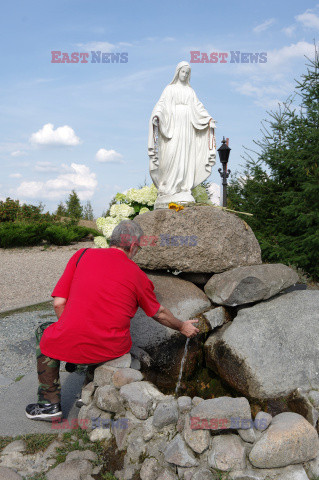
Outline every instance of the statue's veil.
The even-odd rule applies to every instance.
[[[174,84],[177,82],[180,69],[185,66],[189,68],[190,72],[189,71],[189,75],[187,79],[187,84],[189,85],[191,74],[191,68],[188,62],[185,61],[181,61],[177,66],[175,72],[174,77],[171,83],[169,84]]]

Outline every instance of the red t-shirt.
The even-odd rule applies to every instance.
[[[130,333],[130,321],[140,306],[149,317],[154,316],[160,306],[154,293],[154,286],[145,273],[121,250],[115,248],[101,249],[87,249],[76,267],[76,263],[84,249],[77,251],[70,259],[63,274],[52,293],[52,297],[60,297],[68,299],[64,311],[57,322],[46,328],[40,342],[40,349],[43,354],[49,357],[73,363],[97,363],[110,360],[123,355],[131,350],[132,343]]]

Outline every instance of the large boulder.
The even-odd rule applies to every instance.
[[[295,413],[287,412],[280,414],[273,418],[272,423],[253,447],[249,455],[250,462],[257,468],[269,468],[284,467],[293,464],[303,463],[313,459],[319,454],[319,442],[318,435],[314,427],[301,416]]]
[[[255,305],[249,308],[242,308],[234,320],[211,335],[205,344],[206,360],[208,367],[215,371],[232,386],[246,396],[258,399],[268,399],[289,396],[296,388],[319,388],[319,343],[313,340],[319,337],[319,292],[315,290],[306,290],[288,293]]]
[[[295,284],[298,280],[298,274],[290,268],[281,264],[265,264],[258,265],[239,267],[223,273],[215,275],[208,281],[204,288],[206,294],[213,302],[220,305],[235,306],[259,301],[268,299],[274,296],[281,291]]]
[[[143,229],[145,236],[145,245],[135,257],[136,263],[142,268],[153,270],[168,269],[186,272],[219,273],[239,266],[261,264],[261,254],[260,247],[256,238],[250,227],[241,219],[233,214],[211,206],[193,206],[178,212],[169,209],[157,210],[139,215],[134,219]]]
[[[177,278],[173,275],[169,274],[164,275],[155,273],[152,275],[148,275],[149,279],[154,283],[156,297],[160,304],[170,309],[174,316],[183,321],[196,317],[196,314],[208,309],[211,305],[211,303],[203,291],[190,282]],[[173,340],[175,336],[183,336],[178,332],[162,325],[145,314],[140,307],[131,322],[131,336],[134,345],[148,351],[152,351],[154,347],[158,346],[166,342],[165,349],[169,349],[169,340]]]

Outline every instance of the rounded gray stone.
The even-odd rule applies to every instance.
[[[75,459],[70,461],[62,463],[53,469],[47,472],[46,475],[47,480],[81,480],[83,476],[91,474],[93,467],[89,461],[84,459],[80,460],[79,459]]]
[[[313,459],[319,455],[319,442],[318,435],[314,427],[300,415],[292,412],[285,412],[274,417],[271,424],[261,437],[255,444],[249,455],[249,459],[253,466],[260,468],[274,468],[303,463]]]
[[[109,385],[105,385],[97,388],[94,395],[94,401],[97,407],[102,410],[107,412],[116,413],[123,413],[124,409],[119,396],[118,391],[115,387]]]
[[[211,206],[192,206],[178,212],[169,209],[155,210],[135,217],[135,221],[141,225],[145,235],[159,237],[156,245],[144,246],[137,254],[134,260],[142,268],[153,270],[170,269],[184,272],[217,273],[242,265],[261,264],[261,254],[260,247],[256,238],[250,227],[236,215]]]
[[[175,400],[167,402],[162,402],[158,404],[154,412],[153,420],[153,424],[156,428],[161,429],[165,426],[172,424],[176,424],[178,420],[179,415],[178,411],[177,402],[178,401]]]
[[[243,397],[236,398],[226,397],[219,397],[219,398],[204,400],[196,406],[192,408],[190,415],[192,420],[192,429],[207,429],[218,430],[231,428],[236,430],[240,427],[243,429],[251,427],[251,411],[249,403],[247,399]]]
[[[271,423],[273,417],[269,413],[261,411],[259,412],[258,412],[255,418],[254,423],[256,429],[261,432],[267,429],[268,427]]]
[[[263,265],[241,266],[220,274],[214,275],[207,283],[204,288],[206,295],[215,303],[221,305],[236,306],[268,299],[283,290],[295,284],[299,279],[298,275],[295,271],[283,264],[261,264]]]
[[[244,446],[238,435],[230,434],[225,435],[221,435],[213,437],[211,447],[208,458],[208,463],[210,467],[223,471],[236,470],[244,469],[246,465],[246,454]]]
[[[178,466],[185,467],[190,467],[197,466],[198,462],[191,451],[188,450],[180,434],[177,434],[171,442],[167,446],[164,452],[164,457],[167,462]]]
[[[116,371],[113,375],[112,380],[113,385],[117,388],[121,388],[123,385],[138,381],[142,381],[143,379],[143,375],[140,371],[130,368],[121,368]]]

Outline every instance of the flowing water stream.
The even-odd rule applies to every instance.
[[[175,395],[177,395],[180,387],[183,371],[184,364],[187,356],[187,353],[189,341],[191,339],[187,338],[185,345],[184,352],[181,363],[179,375],[177,383],[175,390]]]

